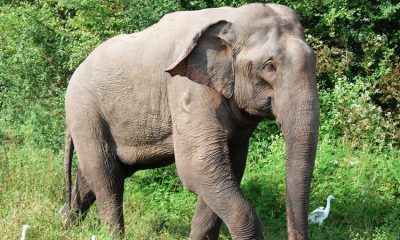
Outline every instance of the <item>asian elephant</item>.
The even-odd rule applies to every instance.
[[[124,225],[122,204],[124,188],[124,180],[138,170],[161,167],[175,162],[178,174],[184,186],[198,196],[190,234],[190,239],[217,239],[222,222],[226,224],[233,239],[263,239],[262,228],[254,210],[245,199],[240,189],[240,183],[245,168],[250,136],[259,122],[265,119],[274,119],[282,131],[286,144],[286,203],[288,239],[308,239],[307,213],[311,179],[314,165],[319,127],[319,104],[316,79],[316,57],[314,51],[305,41],[302,27],[295,12],[286,6],[271,4],[251,4],[236,8],[228,7],[166,14],[159,22],[140,32],[113,37],[97,47],[77,69],[70,80],[66,94],[66,123],[65,167],[67,190],[67,200],[62,211],[63,221],[68,225],[74,222],[87,211],[92,203],[97,200],[102,222],[123,235]],[[75,188],[71,191],[71,158],[75,149],[79,163]]]

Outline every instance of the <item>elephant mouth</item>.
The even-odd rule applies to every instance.
[[[272,110],[272,97],[267,97],[263,102],[260,108],[259,107],[259,111],[264,119],[272,120],[276,118],[275,117]]]
[[[245,108],[244,111],[248,113],[250,116],[255,117],[262,119],[273,120],[275,119],[275,116],[272,111],[272,100],[270,96],[259,103],[257,108]]]
[[[261,112],[266,114],[267,115],[272,115],[272,110],[271,97],[268,97],[264,103],[261,107],[260,110]]]

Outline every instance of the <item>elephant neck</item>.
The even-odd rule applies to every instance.
[[[247,113],[241,110],[237,104],[234,100],[234,98],[229,98],[231,99],[227,99],[229,111],[232,119],[236,124],[239,128],[256,128],[257,124],[262,121],[262,118],[254,117],[251,116]]]

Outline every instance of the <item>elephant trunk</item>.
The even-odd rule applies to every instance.
[[[306,97],[292,102],[292,107],[284,114],[285,118],[282,122],[282,128],[286,144],[286,206],[288,230],[289,239],[308,239],[308,222],[307,218],[308,212],[308,205],[311,179],[314,166],[318,137],[319,119],[319,104],[316,92]]]
[[[277,121],[280,125],[286,142],[286,207],[288,230],[288,238],[292,240],[304,239],[308,239],[308,206],[311,180],[314,166],[318,138],[319,120],[319,113],[320,113],[315,74],[315,62],[313,54],[309,54],[311,60],[293,66],[300,66],[300,68],[294,68],[294,71],[289,71],[285,77],[291,80],[282,85],[278,94],[279,102],[276,102],[275,108],[278,112],[278,116]]]
[[[286,205],[287,219],[289,239],[308,239],[308,223],[307,219],[308,211],[308,204],[311,179],[314,166],[318,134],[318,123],[319,115],[317,114],[317,110],[305,109],[293,119],[288,121],[288,125],[295,129],[289,130],[285,129],[284,133],[286,144]]]

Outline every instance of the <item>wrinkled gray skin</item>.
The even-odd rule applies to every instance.
[[[305,42],[301,25],[296,15],[290,8],[272,4],[252,4],[237,8],[221,8],[168,14],[156,24],[141,32],[114,37],[97,47],[73,74],[66,93],[67,134],[66,147],[67,202],[63,210],[63,220],[67,225],[77,221],[79,213],[84,214],[96,198],[102,221],[123,235],[124,228],[122,203],[125,179],[138,170],[165,166],[175,162],[179,177],[186,188],[198,195],[197,205],[190,234],[191,239],[217,239],[222,222],[226,224],[233,239],[263,239],[261,225],[254,210],[244,198],[239,186],[244,172],[250,135],[262,119],[275,119],[283,132],[286,143],[286,206],[289,239],[308,239],[307,222],[308,200],[317,142],[319,122],[319,105],[316,87],[315,51]],[[75,188],[70,193],[71,159],[74,147],[78,156],[79,164]]]

